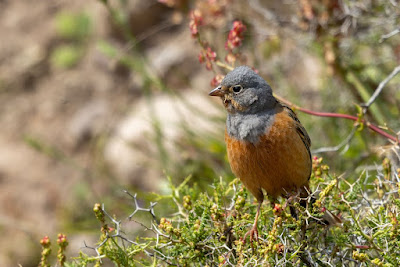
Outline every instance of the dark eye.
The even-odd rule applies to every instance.
[[[240,91],[244,88],[240,85],[236,85],[232,87],[232,90],[235,94],[236,93],[242,92]]]

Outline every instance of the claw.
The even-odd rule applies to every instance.
[[[260,209],[261,207],[262,201],[260,201],[258,206],[257,211],[255,218],[255,219],[254,223],[252,227],[245,235],[243,239],[243,243],[245,243],[247,238],[249,235],[250,243],[253,249],[253,240],[255,240],[258,244],[258,230],[257,226],[258,218],[260,213]]]
[[[247,236],[249,236],[250,243],[252,244],[254,239],[257,243],[258,241],[258,235],[259,237],[258,233],[257,224],[256,224],[245,234],[244,238],[244,242],[246,242]]]

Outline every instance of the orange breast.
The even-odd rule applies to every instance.
[[[265,189],[269,196],[277,197],[283,194],[290,193],[302,186],[307,186],[311,168],[311,160],[308,151],[296,130],[296,126],[293,120],[288,114],[285,109],[281,108],[280,112],[276,114],[275,121],[265,135],[261,136],[259,141],[256,145],[246,141],[240,141],[231,137],[225,131],[225,138],[229,160],[232,170],[236,176],[238,176],[251,193],[260,201],[263,199],[261,188]]]

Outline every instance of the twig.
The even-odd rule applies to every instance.
[[[357,129],[357,127],[353,127],[352,130],[348,136],[339,144],[333,147],[323,147],[316,149],[312,151],[312,154],[315,154],[327,152],[335,152],[339,150],[343,147],[348,145],[354,136],[355,133]]]
[[[218,66],[226,69],[229,71],[232,71],[234,68],[233,67],[226,64],[218,60],[214,63]]]
[[[154,212],[154,206],[157,205],[157,202],[150,202],[150,207],[146,209],[147,208],[144,208],[140,207],[137,201],[137,194],[133,195],[129,192],[127,190],[123,190],[123,192],[124,192],[134,199],[135,209],[135,211],[130,214],[128,218],[129,218],[130,221],[132,217],[139,211],[146,211],[150,213],[155,221],[157,221],[157,219]]]
[[[381,43],[387,39],[388,39],[399,33],[400,33],[400,28],[398,28],[393,31],[387,34],[381,36],[380,40],[379,42]]]
[[[376,99],[382,91],[385,85],[400,72],[400,65],[395,68],[394,69],[378,86],[377,88],[371,97],[368,101],[368,102],[363,105],[362,105],[364,109],[364,114],[366,111],[370,106]]]

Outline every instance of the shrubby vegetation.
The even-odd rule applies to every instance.
[[[345,176],[330,175],[329,166],[322,164],[322,158],[315,158],[311,183],[317,200],[314,206],[306,209],[294,204],[298,212],[298,219],[291,217],[289,207],[283,209],[285,203],[277,204],[273,207],[265,204],[262,209],[259,226],[259,242],[250,243],[242,238],[252,224],[256,209],[254,200],[237,179],[228,183],[221,179],[213,182],[213,193],[201,192],[197,186],[188,186],[189,178],[176,188],[171,182],[171,194],[154,196],[159,205],[173,207],[174,213],[167,217],[160,217],[155,211],[158,204],[150,203],[148,208],[139,206],[136,197],[131,195],[135,208],[131,216],[122,220],[109,215],[105,207],[97,203],[94,208],[95,216],[102,225],[98,244],[86,247],[79,257],[70,260],[64,266],[86,266],[93,262],[97,267],[112,260],[117,266],[154,265],[164,265],[190,266],[200,264],[206,266],[249,266],[336,266],[340,265],[353,266],[365,265],[386,266],[397,266],[400,259],[399,215],[400,203],[398,197],[400,184],[397,180],[398,174],[392,173],[386,159],[381,172],[364,172],[352,183],[346,181]],[[337,215],[342,221],[332,225],[327,225],[322,218],[326,209]],[[135,234],[124,231],[124,225],[132,223],[139,224],[142,230]],[[137,220],[138,213],[147,213],[151,215],[145,220]],[[42,264],[46,267],[46,257],[42,257]]]

